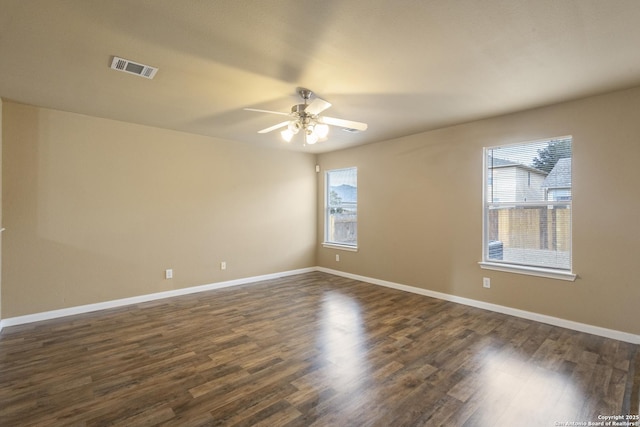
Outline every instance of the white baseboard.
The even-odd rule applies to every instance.
[[[192,287],[91,304],[50,311],[15,317],[0,320],[0,332],[3,327],[18,325],[107,309],[146,302],[177,296],[235,286],[311,272],[318,271],[408,292],[461,304],[535,321],[613,339],[640,345],[640,336],[624,332],[581,323],[555,317],[471,299],[401,284],[354,274],[322,267],[310,267],[300,269],[227,281]]]
[[[577,322],[495,304],[480,301],[444,293],[437,292],[415,287],[349,273],[317,266],[316,270],[343,277],[413,293],[483,309],[565,328],[634,344],[640,344],[640,335],[633,334]]]
[[[317,271],[314,267],[306,268],[233,280],[179,289],[109,301],[55,310],[3,319],[0,322],[0,331],[4,327],[24,324],[63,317],[130,305],[183,295],[246,284],[283,277]]]

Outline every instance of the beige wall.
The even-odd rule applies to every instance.
[[[335,262],[335,249],[315,249],[322,236],[323,181],[314,174],[315,155],[258,149],[248,145],[6,102],[3,106],[2,172],[3,224],[7,229],[2,238],[2,314],[3,318],[316,265],[640,335],[638,308],[640,289],[634,270],[640,251],[640,201],[637,186],[640,181],[640,120],[640,88],[510,115],[494,118],[318,156],[322,170],[357,166],[359,190],[359,252],[340,251],[340,262]],[[482,205],[482,147],[566,135],[574,135],[573,235],[575,283],[483,270],[477,264],[481,257]],[[482,277],[492,277],[492,289],[482,289]],[[174,268],[175,279],[164,280],[164,269]],[[219,271],[219,261],[227,261],[228,270]]]
[[[316,190],[315,155],[261,149],[242,144],[24,105],[5,101],[3,115],[3,202],[4,224],[2,271],[2,318],[10,317],[211,283],[314,266],[316,237]],[[164,269],[174,268],[174,280],[164,280]],[[228,270],[220,271],[220,261],[227,261]]]
[[[2,206],[2,139],[3,130],[2,123],[3,101],[0,97],[0,206]],[[2,316],[2,271],[1,267],[2,251],[2,232],[0,232],[0,321],[3,317]],[[0,209],[0,229],[3,223],[2,218],[2,209]]]
[[[442,129],[390,141],[319,155],[321,170],[358,166],[358,230],[359,252],[340,252],[340,262],[335,262],[335,249],[318,249],[318,265],[351,273],[492,303],[640,335],[640,287],[636,272],[640,253],[640,119],[640,87],[558,105]],[[573,265],[579,279],[571,282],[484,270],[480,268],[482,236],[482,147],[573,134]],[[322,236],[323,179],[318,179],[318,211],[319,215],[318,234]],[[491,277],[491,289],[482,288],[482,277]]]

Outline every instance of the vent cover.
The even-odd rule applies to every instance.
[[[137,63],[129,60],[114,56],[110,68],[120,71],[144,77],[152,80],[158,70],[158,68],[153,67],[146,65]]]

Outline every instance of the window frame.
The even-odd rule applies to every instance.
[[[484,147],[482,151],[483,156],[482,165],[483,169],[482,176],[482,260],[478,265],[483,269],[514,273],[570,281],[575,281],[577,276],[573,271],[573,205],[572,201],[573,197],[569,200],[561,201],[550,200],[543,203],[535,202],[489,202],[487,193],[489,182],[487,159],[489,151],[499,148],[513,147],[570,138],[573,143],[573,137],[570,135],[560,137],[546,138],[544,139]],[[489,215],[490,205],[495,205],[498,204],[503,204],[507,205],[511,204],[536,206],[541,205],[553,206],[558,205],[569,205],[569,248],[569,268],[567,269],[548,267],[542,267],[516,263],[512,262],[501,262],[489,258]]]
[[[331,216],[330,210],[332,206],[330,206],[330,175],[337,172],[353,170],[355,171],[356,181],[356,189],[358,188],[357,183],[357,174],[358,168],[354,166],[352,167],[348,167],[326,170],[324,174],[324,236],[322,246],[326,248],[340,249],[341,250],[356,252],[358,251],[358,245],[357,230],[356,233],[356,240],[355,244],[342,243],[329,240],[329,220]],[[358,212],[358,196],[356,192],[355,212],[356,210],[356,228],[357,226],[359,213]]]

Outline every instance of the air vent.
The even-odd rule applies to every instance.
[[[110,68],[120,71],[144,77],[152,80],[158,70],[158,68],[152,67],[147,65],[141,64],[125,59],[118,57],[113,57],[112,63]]]

